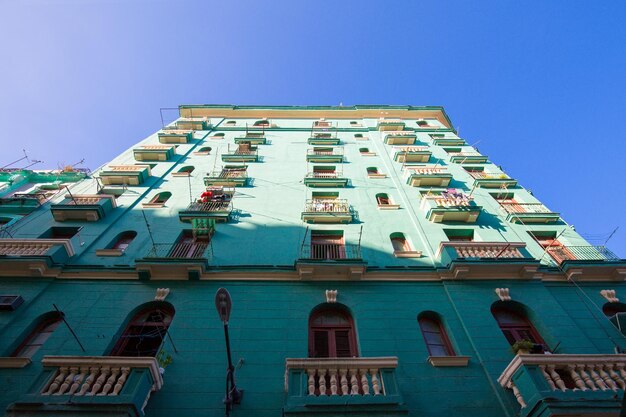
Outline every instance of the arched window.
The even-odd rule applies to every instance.
[[[424,127],[429,126],[428,122],[424,120],[419,120],[416,122],[419,127]]]
[[[418,317],[418,322],[430,356],[456,356],[439,315],[433,312],[422,312]]]
[[[236,121],[232,120],[227,121],[225,124],[228,125],[235,125],[236,123]]]
[[[195,153],[200,154],[206,154],[206,155],[210,154],[210,153],[212,149],[211,147],[202,147]]]
[[[392,201],[388,195],[389,194],[383,193],[380,193],[376,194],[376,200],[379,206],[383,206],[392,205]]]
[[[602,310],[606,317],[611,318],[615,316],[620,313],[626,313],[626,304],[625,304],[618,302],[608,302],[603,305]]]
[[[517,303],[509,302],[497,302],[492,306],[491,311],[506,339],[512,345],[516,342],[524,340],[528,340],[537,345],[537,348],[533,349],[532,353],[540,353],[544,351],[545,343],[541,336],[528,318],[523,306]]]
[[[258,120],[254,122],[254,126],[259,126],[268,127],[270,124],[268,120],[266,119],[261,119],[263,120]]]
[[[225,135],[223,132],[218,132],[220,133],[216,133],[211,137],[214,139],[223,139]]]
[[[353,321],[351,315],[343,308],[333,306],[318,309],[312,313],[309,319],[309,357],[316,358],[357,357],[358,355]]]
[[[391,234],[390,239],[395,253],[396,252],[404,252],[413,250],[409,242],[405,237],[403,233],[397,232]]]
[[[18,347],[11,356],[16,357],[21,357],[32,358],[35,354],[52,334],[62,321],[63,313],[57,312],[50,312],[40,317],[31,332],[26,336]]]
[[[162,192],[157,194],[150,200],[149,204],[158,205],[164,205],[169,198],[171,197],[172,193],[170,192]]]
[[[195,168],[194,166],[184,166],[180,168],[176,173],[179,176],[189,176],[191,172],[193,172]]]
[[[124,252],[137,235],[137,232],[133,231],[124,231],[117,236],[114,240],[110,246],[110,249],[116,249],[122,252]]]
[[[160,302],[158,303],[150,303],[150,305],[140,309],[133,316],[126,326],[110,354],[110,356],[131,356],[138,357],[155,356],[159,351],[175,312],[173,307],[168,303]]]

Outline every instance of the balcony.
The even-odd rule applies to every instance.
[[[310,199],[306,201],[304,210],[301,216],[302,220],[307,223],[349,223],[353,221],[353,216],[347,200],[343,199]]]
[[[264,132],[246,132],[245,136],[235,137],[233,141],[237,144],[246,142],[252,145],[266,144],[267,139]]]
[[[184,279],[196,280],[200,278],[208,266],[210,255],[210,240],[197,240],[192,242],[185,241],[163,244],[159,243],[153,244],[147,254],[142,258],[136,260],[136,267],[138,274],[141,279],[173,279],[177,280]],[[209,236],[212,235],[214,229],[210,229]]]
[[[604,246],[596,246],[587,245],[583,246],[549,246],[545,248],[545,253],[551,256],[550,258],[542,257],[542,260],[548,260],[551,264],[559,267],[559,269],[565,273],[568,279],[574,279],[579,277],[590,280],[597,279],[601,279],[605,280],[609,279],[621,281],[626,279],[626,260],[621,259],[614,253]]]
[[[52,204],[50,208],[52,214],[55,221],[61,222],[69,220],[86,221],[97,221],[103,218],[116,207],[116,201],[114,196],[101,194],[95,195],[73,195],[67,194],[64,200],[59,203]]]
[[[143,411],[152,393],[160,390],[163,385],[163,379],[156,359],[151,357],[62,356],[46,356],[42,359],[43,371],[37,378],[27,394],[20,398],[7,409],[7,416],[64,415],[82,416],[95,414],[106,415],[144,417]]]
[[[312,129],[321,130],[326,130],[331,129],[333,128],[333,124],[331,121],[327,121],[327,120],[322,119],[320,120],[314,121],[312,125]]]
[[[286,360],[285,387],[287,394],[284,415],[289,416],[308,414],[314,416],[332,414],[377,415],[403,415],[407,413],[396,379],[397,357],[373,357],[371,358],[310,358]]]
[[[308,138],[307,143],[310,145],[340,145],[340,139],[334,135],[327,133],[314,133],[313,136]]]
[[[10,196],[0,198],[0,213],[4,213],[25,215],[29,214],[41,206],[41,204],[47,200],[47,197],[45,193],[36,193],[30,194],[16,193]]]
[[[158,139],[160,143],[167,144],[186,144],[190,142],[193,138],[193,132],[190,130],[165,130],[158,133]]]
[[[463,139],[459,138],[439,136],[431,135],[431,140],[433,145],[440,146],[466,146],[466,142]]]
[[[139,148],[133,149],[133,153],[135,160],[140,161],[167,161],[171,159],[176,153],[176,147],[169,145],[144,145]]]
[[[320,163],[338,163],[343,162],[343,154],[340,149],[330,147],[328,148],[316,148],[308,150],[306,158],[307,162]]]
[[[510,389],[520,407],[520,417],[566,416],[616,416],[620,414],[623,392],[626,387],[626,355],[620,354],[593,355],[555,354],[550,355],[532,354],[516,355],[497,380],[503,388]]]
[[[50,269],[65,262],[74,255],[74,250],[70,239],[0,239],[0,260],[4,264],[0,271],[0,275],[6,276],[9,275],[17,276],[22,274],[26,275],[39,276],[46,275]]]
[[[379,119],[377,123],[377,131],[401,131],[405,128],[405,123],[400,119]]]
[[[207,130],[211,128],[210,119],[203,117],[191,117],[187,118],[181,118],[176,121],[176,125],[177,129],[184,130]]]
[[[507,188],[516,187],[518,184],[517,180],[512,179],[505,174],[501,173],[488,173],[481,171],[468,171],[470,176],[475,179],[474,184],[475,187],[488,188]]]
[[[140,185],[147,180],[147,179],[151,174],[151,169],[149,165],[119,165],[115,166],[111,166],[106,170],[101,171],[99,175],[103,185],[126,185],[135,186]]]
[[[396,132],[391,132],[386,134],[384,139],[384,143],[388,145],[413,145],[417,138],[416,134],[412,131],[400,131]]]
[[[452,179],[452,176],[446,168],[433,166],[424,166],[422,167],[406,167],[407,184],[416,187],[422,186],[423,187],[431,186],[442,187],[447,187]]]
[[[233,209],[231,201],[213,201],[209,202],[195,202],[190,204],[186,209],[179,212],[179,219],[184,222],[190,222],[192,219],[203,218],[213,219],[217,222],[227,222],[230,218]]]
[[[242,167],[226,166],[220,171],[215,171],[204,177],[204,184],[207,186],[242,187],[247,186],[248,184],[247,167]]]
[[[428,147],[401,147],[397,148],[394,156],[394,160],[401,163],[412,162],[426,162],[430,159],[431,153]]]
[[[348,179],[343,177],[343,175],[336,172],[315,172],[315,171],[307,174],[304,180],[304,184],[309,187],[337,187],[342,188],[346,187],[348,183]]]
[[[258,154],[258,150],[256,146],[251,146],[250,142],[239,142],[237,148],[231,152],[230,145],[228,149],[228,153],[222,155],[221,157],[223,162],[237,162],[241,163],[252,162],[258,162],[259,158]]]
[[[359,279],[365,271],[366,262],[362,259],[360,245],[348,244],[302,244],[300,256],[296,263],[296,268],[299,274],[302,279]]]
[[[560,214],[552,212],[541,203],[522,203],[501,201],[500,204],[502,208],[507,214],[507,221],[514,223],[528,224],[531,223],[554,223],[560,221]]]
[[[488,159],[487,157],[477,152],[449,152],[450,160],[451,162],[459,164],[473,164],[486,163]]]
[[[475,223],[483,207],[474,205],[473,198],[461,192],[449,191],[445,192],[430,193],[422,196],[421,209],[427,212],[426,218],[434,223],[449,222],[454,222]]]
[[[526,244],[522,242],[487,242],[465,241],[443,241],[440,245],[435,257],[439,260],[441,264],[450,266],[452,272],[455,278],[475,278],[484,279],[488,277],[501,277],[505,275],[515,275],[525,278],[531,278],[538,269],[538,261],[533,258],[526,249]],[[472,268],[466,268],[471,262]]]

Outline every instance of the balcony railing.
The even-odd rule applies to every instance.
[[[521,203],[501,202],[500,204],[503,209],[508,213],[551,213],[551,211],[541,203]]]
[[[554,246],[546,248],[546,252],[551,255],[553,259],[559,263],[572,260],[581,261],[620,261],[621,259],[614,253],[604,246],[593,246],[590,245],[586,246]]]
[[[489,173],[488,173],[481,171],[469,171],[470,176],[476,179],[504,179],[502,180],[510,179],[512,179],[505,174]]]
[[[361,415],[370,406],[376,415],[386,415],[407,414],[396,380],[397,357],[374,357],[372,358],[310,358],[286,360],[285,387],[287,394],[287,401],[284,411],[286,416],[308,413],[312,415],[354,413]]]
[[[451,248],[455,251],[458,258],[472,258],[495,259],[504,259],[525,258],[519,249],[526,247],[525,243],[519,242],[473,242],[451,241],[449,242],[441,242],[439,252],[439,254],[447,248]]]
[[[581,407],[589,409],[599,402],[603,403],[602,410],[607,415],[617,415],[621,407],[621,394],[615,394],[626,388],[626,355],[621,354],[611,355],[578,355],[568,354],[536,355],[527,354],[516,356],[507,367],[498,379],[502,387],[511,389],[526,416],[578,414]]]
[[[434,202],[436,206],[445,207],[463,207],[470,206],[474,198],[462,193],[449,193],[445,194],[443,193],[441,194],[428,194],[421,197],[425,200]]]
[[[304,210],[307,212],[328,213],[346,213],[350,211],[350,207],[347,200],[343,199],[330,199],[326,200],[318,199],[311,199],[306,201]]]
[[[232,208],[232,202],[228,201],[222,201],[218,202],[196,202],[189,205],[185,211],[202,212],[206,212],[210,213],[211,212],[230,211]]]
[[[0,256],[15,257],[31,257],[48,256],[53,248],[63,248],[66,256],[74,256],[74,251],[71,242],[66,239],[0,239]]]
[[[209,242],[200,241],[189,243],[157,244],[153,245],[144,259],[165,259],[174,260],[197,259],[197,260],[206,259],[208,255]]]
[[[347,244],[307,244],[302,246],[300,259],[305,259],[322,261],[329,260],[327,261],[350,260],[361,260],[361,253],[359,245]]]
[[[430,175],[447,174],[450,172],[445,168],[422,167],[405,167],[406,170],[409,175],[415,174],[424,175]]]
[[[329,178],[333,179],[336,178],[340,178],[340,175],[336,172],[309,172],[306,177],[307,178],[311,178],[320,179]]]
[[[30,390],[10,406],[9,415],[41,415],[45,414],[98,415],[123,415],[144,416],[143,410],[153,392],[161,390],[163,383],[163,379],[156,359],[152,357],[60,356],[45,356],[42,360],[43,370],[40,376]],[[71,412],[67,407],[71,405]]]
[[[328,150],[318,150],[310,149],[307,151],[307,155],[312,156],[342,156],[344,155],[340,152],[336,151],[332,149]]]

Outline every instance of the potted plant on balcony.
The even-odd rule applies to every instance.
[[[163,375],[165,371],[165,368],[173,362],[173,358],[172,357],[169,353],[162,349],[163,350],[160,350],[156,357],[156,359],[159,365],[159,372]]]
[[[532,348],[533,349],[535,345],[536,344],[531,341],[527,339],[517,340],[511,347],[511,351],[512,350],[514,354],[529,354]]]

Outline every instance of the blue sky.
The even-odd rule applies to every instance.
[[[626,197],[622,187],[626,173],[623,123],[626,116],[626,1],[536,1],[308,1],[152,1],[6,0],[0,2],[0,124],[0,166],[22,156],[25,147],[32,158],[46,161],[37,168],[53,168],[85,159],[84,165],[94,169],[160,127],[159,108],[186,103],[270,104],[392,104],[443,105],[464,138],[476,146],[581,232],[599,245],[619,225],[608,246],[626,258]]]

